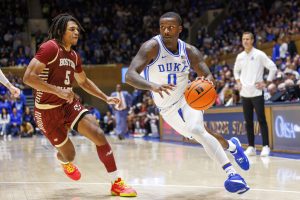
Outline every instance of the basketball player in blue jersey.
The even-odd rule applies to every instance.
[[[224,170],[227,173],[228,177],[224,184],[227,191],[235,193],[241,194],[249,190],[249,187],[241,176],[235,170],[224,151],[225,148],[231,152],[239,166],[245,170],[249,170],[249,162],[237,138],[233,138],[227,141],[220,135],[209,132],[205,129],[203,119],[203,112],[190,108],[186,102],[183,94],[188,84],[188,79],[189,69],[192,68],[197,72],[198,76],[205,77],[205,81],[209,81],[212,85],[214,80],[199,51],[195,47],[184,42],[179,39],[179,35],[182,30],[182,22],[181,18],[177,13],[171,12],[167,12],[160,17],[159,26],[160,24],[160,34],[154,37],[143,44],[132,61],[126,74],[126,82],[131,85],[140,89],[152,91],[153,99],[156,105],[160,109],[160,113],[165,121],[181,134],[186,137],[191,138],[202,144],[209,157],[216,161]],[[143,72],[143,76],[139,75]]]

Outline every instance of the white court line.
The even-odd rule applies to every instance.
[[[85,182],[0,182],[0,184],[58,184],[77,185],[111,185],[111,183],[105,183]],[[142,184],[130,184],[131,186],[146,187],[168,187],[173,188],[171,187],[180,188],[197,188],[216,189],[223,189],[223,187],[212,186],[192,185],[164,185],[156,184],[158,185]],[[287,193],[291,193],[300,194],[300,191],[280,190],[273,189],[269,189],[251,188],[250,186],[250,191],[255,191],[270,192]]]

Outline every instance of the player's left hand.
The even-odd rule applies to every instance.
[[[204,82],[208,82],[209,83],[214,87],[215,85],[213,81],[206,78],[202,76],[201,77],[197,77],[196,80],[200,80]]]
[[[256,88],[260,90],[261,90],[266,87],[266,85],[264,81],[260,82],[255,83]]]
[[[107,97],[106,101],[108,105],[109,104],[112,105],[116,105],[120,103],[120,99],[116,97]]]
[[[10,85],[8,88],[12,96],[16,98],[20,96],[20,89],[15,87],[16,86]]]

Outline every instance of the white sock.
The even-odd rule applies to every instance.
[[[60,163],[64,165],[68,164],[70,162],[64,162],[60,160],[59,161]]]
[[[231,164],[232,163],[229,163],[225,165],[224,164],[223,168],[228,176],[231,174],[236,174],[236,171]]]
[[[234,153],[236,150],[236,146],[231,140],[227,140],[228,142],[229,147],[226,149],[232,153]]]
[[[119,178],[117,169],[116,171],[108,173],[110,177],[111,182],[114,183],[116,179],[117,180]]]
[[[206,131],[205,132],[193,135],[193,138],[201,144],[203,144],[202,145],[209,156],[209,157],[215,161],[220,165],[223,166],[230,162],[224,150],[218,140]]]

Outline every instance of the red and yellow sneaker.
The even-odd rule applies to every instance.
[[[112,185],[111,189],[111,193],[113,196],[128,197],[136,197],[137,195],[136,191],[134,189],[127,185],[126,184],[121,178],[118,178]]]
[[[66,175],[73,180],[77,181],[78,180],[81,178],[81,174],[77,167],[74,164],[70,162],[67,164],[62,164],[62,166]]]

